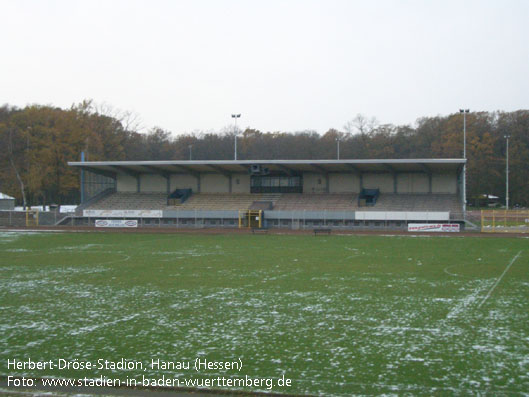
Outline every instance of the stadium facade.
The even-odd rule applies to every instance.
[[[134,219],[142,226],[177,227],[256,227],[313,228],[317,227],[342,228],[405,228],[409,222],[451,222],[464,223],[464,200],[463,177],[464,159],[388,159],[384,160],[252,160],[230,161],[219,160],[203,161],[124,161],[72,162],[68,164],[81,170],[81,191],[82,203],[76,215],[75,224],[92,225],[98,219]]]

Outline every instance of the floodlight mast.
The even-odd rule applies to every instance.
[[[462,186],[463,194],[463,216],[465,220],[466,218],[466,162],[467,158],[466,153],[466,116],[469,112],[469,109],[459,109],[459,112],[463,114],[463,157],[465,161],[465,163],[463,167],[463,188]]]
[[[237,119],[241,117],[241,114],[232,114],[231,116],[235,121],[235,128],[234,147],[234,160],[237,160],[237,136],[238,132],[237,127]]]
[[[510,209],[509,208],[509,141],[510,135],[505,135],[504,137],[506,140],[506,210]]]
[[[336,139],[337,143],[337,160],[340,160],[340,139],[339,135]]]

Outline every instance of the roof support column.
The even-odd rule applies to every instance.
[[[169,174],[166,178],[166,190],[168,196],[170,193],[170,177]]]
[[[431,194],[432,192],[432,171],[430,167],[425,164],[419,163],[421,164],[419,164],[428,177],[428,182],[429,186],[428,189],[428,193]]]
[[[229,175],[228,176],[229,192],[230,193],[232,193],[232,176],[231,174]]]
[[[80,184],[81,192],[81,203],[82,205],[85,201],[85,171],[82,167],[81,170],[81,180]],[[84,162],[85,158],[85,153],[83,152],[85,151],[81,152],[81,162]]]
[[[325,181],[326,185],[325,190],[326,193],[329,193],[329,170],[325,168],[320,165],[314,164],[310,164],[310,165],[314,170],[315,168],[316,173],[325,177]]]
[[[428,178],[429,188],[428,193],[431,194],[432,194],[432,174],[430,173],[428,173]]]
[[[137,176],[136,174],[137,189],[137,193],[140,193],[141,191],[141,181],[139,173]]]
[[[392,175],[393,179],[393,190],[394,194],[396,194],[398,190],[397,187],[397,171],[392,165],[385,163],[383,163],[384,168]]]
[[[201,180],[200,173],[198,173],[197,175],[196,173],[197,185],[197,193],[200,193],[201,191]]]
[[[354,165],[349,163],[344,164],[350,169],[352,173],[358,177],[358,192],[360,193],[363,188],[363,173],[361,169]]]
[[[358,178],[359,176],[359,193],[363,190],[364,186],[363,179],[363,173],[359,173]]]

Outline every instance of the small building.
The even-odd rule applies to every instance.
[[[481,195],[474,196],[471,200],[475,207],[500,207],[501,203],[499,197],[494,195],[488,194],[479,194]]]
[[[0,192],[0,210],[5,210],[10,211],[14,210],[15,204],[15,199],[12,197],[7,195]]]

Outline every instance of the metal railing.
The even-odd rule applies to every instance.
[[[529,233],[529,210],[481,210],[481,232],[521,233]]]

